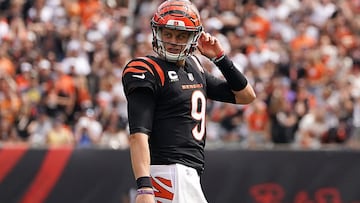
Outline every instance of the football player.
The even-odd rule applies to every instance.
[[[130,151],[132,166],[138,189],[136,203],[152,203],[157,202],[168,203],[202,203],[207,202],[200,184],[200,176],[204,169],[204,151],[206,135],[205,124],[207,99],[237,104],[248,104],[256,98],[255,92],[243,74],[235,67],[233,63],[224,53],[222,46],[216,38],[208,33],[204,32],[197,9],[189,0],[169,0],[162,3],[158,8],[151,21],[151,26],[153,34],[153,49],[157,56],[146,56],[133,59],[125,67],[123,73],[124,90],[128,103],[128,114],[130,134]],[[214,63],[221,71],[225,79],[221,79],[212,75],[203,68],[194,53],[196,49]]]

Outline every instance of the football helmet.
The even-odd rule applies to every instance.
[[[197,41],[203,28],[200,19],[199,11],[197,9],[189,0],[167,0],[160,5],[152,18],[151,23],[152,32],[153,36],[153,48],[156,53],[163,58],[168,61],[174,62],[185,59],[185,58],[193,53],[197,45]],[[177,44],[185,47],[180,53],[176,54],[166,51],[164,44],[164,42],[161,37],[161,32],[162,28],[166,28],[178,30],[182,30],[192,32],[186,44]]]

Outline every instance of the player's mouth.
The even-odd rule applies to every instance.
[[[177,48],[168,48],[167,51],[174,54],[177,54],[181,52],[181,49]]]

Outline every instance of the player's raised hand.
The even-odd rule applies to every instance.
[[[197,47],[198,49],[201,53],[203,55],[210,59],[211,59],[215,58],[224,53],[224,51],[218,39],[214,36],[213,36],[209,33],[202,32],[199,38]]]

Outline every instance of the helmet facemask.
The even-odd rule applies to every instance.
[[[161,36],[162,28],[160,27],[154,27],[152,28],[153,32],[153,48],[155,52],[166,60],[172,62],[176,62],[184,59],[190,55],[195,51],[197,45],[197,41],[200,35],[200,32],[188,31],[191,32],[187,42],[183,44],[175,44],[173,45],[180,46],[181,46],[182,51],[179,53],[171,53],[167,51],[166,52],[165,44],[173,44],[170,42],[165,42],[163,41]]]

